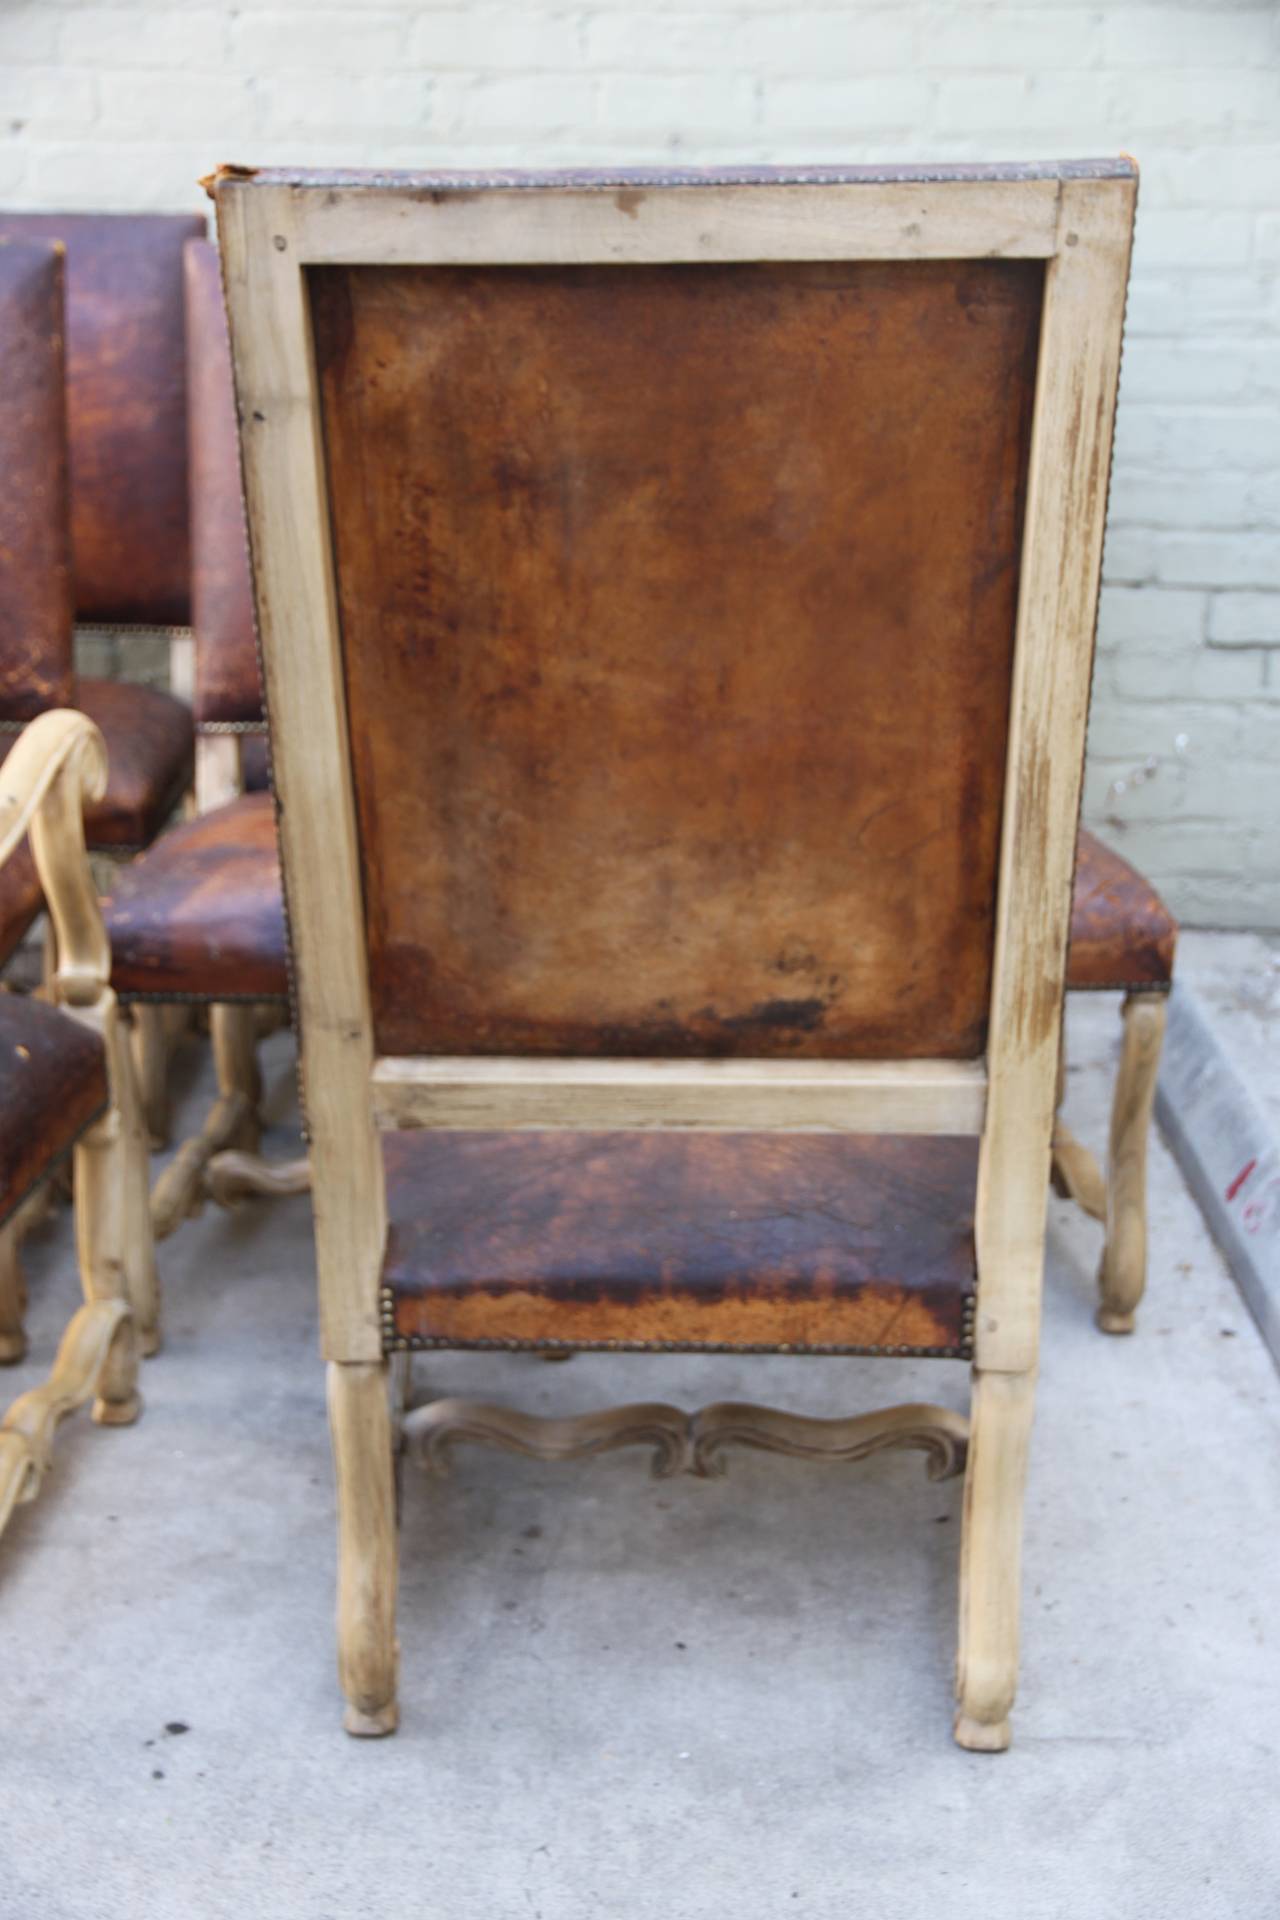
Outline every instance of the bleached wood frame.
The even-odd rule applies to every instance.
[[[389,1476],[372,1478],[366,1448],[387,1441],[377,1291],[387,1224],[378,1125],[493,1126],[495,1092],[515,1125],[808,1127],[981,1133],[976,1229],[979,1282],[962,1568],[957,1738],[972,1747],[1005,1746],[1016,1674],[1020,1510],[1037,1359],[1045,1211],[1069,910],[1113,421],[1137,174],[1126,160],[1054,166],[785,175],[502,178],[221,171],[214,183],[229,315],[294,956],[313,1168],[323,1353],[328,1360],[343,1524],[340,1576],[341,1669],[359,1731],[386,1731],[394,1722],[392,1508]],[[538,264],[1041,258],[1045,281],[1018,604],[986,1072],[956,1062],[690,1064],[376,1060],[374,1051],[332,551],[305,274],[310,265]]]

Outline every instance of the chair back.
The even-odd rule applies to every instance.
[[[0,578],[0,722],[16,729],[47,708],[70,705],[73,698],[73,622],[70,525],[67,467],[64,344],[64,259],[62,249],[51,240],[0,240],[0,353],[5,371],[0,390]]]
[[[1009,1223],[985,1222],[1010,1255],[1038,1244],[1134,178],[1127,161],[1034,168],[477,178],[223,172],[217,184],[320,1197],[334,1170],[331,1311],[363,1310],[378,1245],[377,1183],[372,1115],[384,1126],[808,1126],[983,1133],[984,1182],[1006,1178]],[[337,1260],[366,1276],[343,1293]]]
[[[66,249],[68,407],[76,616],[83,622],[156,625],[189,624],[190,606],[182,250],[188,238],[205,234],[207,224],[199,215],[44,214],[0,214],[0,238],[58,240]]]

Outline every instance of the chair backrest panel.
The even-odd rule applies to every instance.
[[[61,250],[49,241],[0,240],[0,350],[4,372],[0,384],[0,710],[0,721],[26,722],[46,708],[71,704],[74,683],[70,513],[67,472],[63,302],[64,262]]]
[[[194,714],[198,725],[253,725],[263,719],[251,576],[242,494],[237,421],[228,332],[217,251],[209,241],[197,238],[186,243],[184,258],[190,500],[192,624],[195,638]]]
[[[82,621],[187,625],[190,611],[182,250],[187,239],[204,235],[207,224],[200,215],[0,214],[0,237],[58,239],[66,246],[67,364],[76,613]]]
[[[1022,523],[1043,285],[1040,260],[964,260],[539,267],[323,266],[308,272],[342,637],[375,1045],[384,1054],[973,1058],[986,1038]]]

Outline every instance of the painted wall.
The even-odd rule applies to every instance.
[[[1121,396],[1086,801],[1088,817],[1152,875],[1188,923],[1280,928],[1280,10],[1273,4],[1126,4],[822,4],[822,0],[660,0],[631,4],[312,5],[306,0],[238,0],[233,7],[154,0],[113,8],[67,0],[0,0],[0,204],[21,208],[173,209],[203,204],[195,179],[217,161],[416,165],[687,161],[1055,157],[1129,150],[1144,171]]]

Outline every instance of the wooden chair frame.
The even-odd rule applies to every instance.
[[[1037,1365],[1044,1234],[1073,861],[1136,177],[1130,161],[1040,167],[867,171],[832,174],[468,180],[460,176],[351,176],[222,170],[214,184],[231,327],[259,620],[273,740],[314,1177],[317,1267],[339,1501],[339,1661],[351,1732],[389,1732],[396,1722],[393,1443],[378,1295],[387,1219],[378,1127],[575,1127],[831,1128],[981,1135],[976,1230],[979,1273],[962,1548],[956,1737],[966,1748],[1004,1748],[1016,1682],[1021,1509]],[[986,1062],[757,1063],[404,1060],[375,1058],[331,542],[305,276],[310,265],[650,263],[809,260],[914,261],[992,256],[1043,259],[1046,271],[1019,594]]]
[[[47,996],[102,1038],[111,1104],[74,1145],[74,1196],[77,1248],[84,1299],[62,1337],[50,1377],[15,1400],[0,1422],[0,1532],[14,1506],[35,1499],[48,1467],[59,1421],[92,1396],[98,1424],[129,1425],[139,1416],[137,1326],[155,1318],[156,1278],[147,1199],[147,1144],[128,1036],[110,982],[110,951],[85,848],[83,810],[85,798],[100,798],[106,785],[106,755],[101,733],[79,711],[49,710],[29,724],[0,767],[0,864],[29,831],[52,928],[53,967]],[[16,1263],[16,1224],[20,1214],[0,1229],[0,1290],[21,1290]]]

